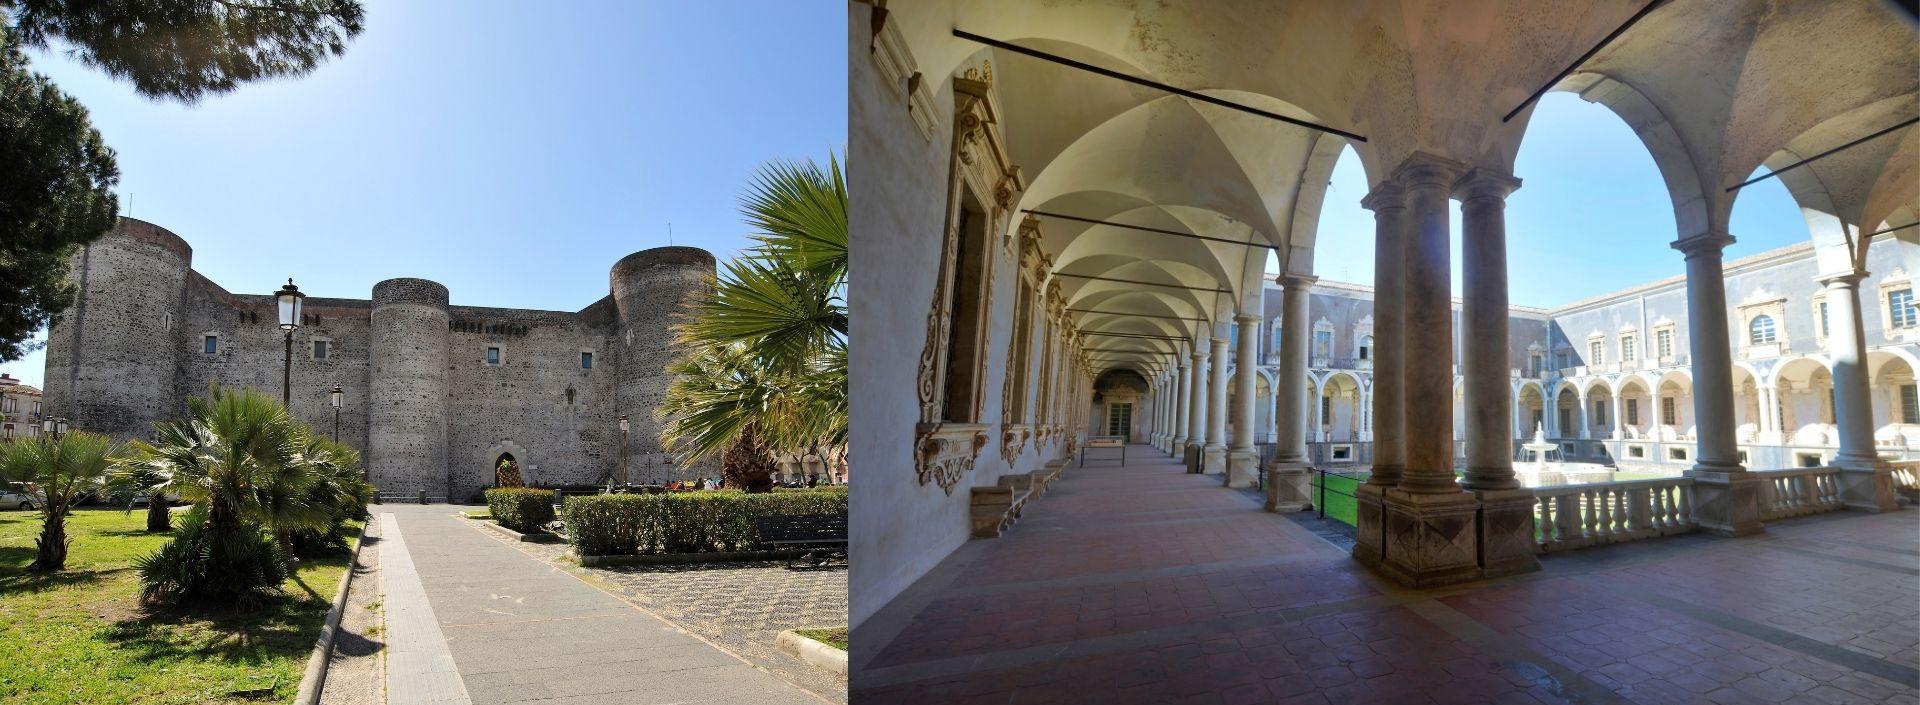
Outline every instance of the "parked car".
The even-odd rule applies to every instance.
[[[32,510],[42,506],[44,502],[40,494],[19,483],[9,483],[0,487],[0,509]]]

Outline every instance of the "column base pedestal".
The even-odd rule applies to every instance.
[[[1198,444],[1188,443],[1183,447],[1183,463],[1186,469],[1189,474],[1197,474],[1201,472],[1202,452],[1202,446]]]
[[[1227,470],[1227,450],[1225,446],[1208,445],[1203,448],[1202,452],[1200,472],[1207,474],[1225,474]]]
[[[1539,570],[1538,543],[1535,534],[1535,516],[1536,496],[1532,489],[1521,488],[1506,490],[1472,490],[1479,504],[1478,526],[1479,564],[1482,578],[1496,578]]]
[[[1898,510],[1899,506],[1896,500],[1892,467],[1876,458],[1854,460],[1845,458],[1836,458],[1833,464],[1840,469],[1838,478],[1842,503],[1849,510],[1875,513]]]
[[[1227,469],[1224,480],[1225,486],[1232,488],[1240,488],[1253,486],[1257,481],[1259,471],[1258,456],[1255,452],[1248,450],[1236,450],[1229,453],[1227,459]]]
[[[1356,509],[1356,543],[1352,550],[1353,558],[1367,567],[1377,570],[1384,558],[1385,535],[1385,514],[1384,495],[1387,489],[1384,485],[1361,484],[1355,489]]]
[[[1465,491],[1436,494],[1414,494],[1395,489],[1384,493],[1385,522],[1383,559],[1376,568],[1379,572],[1401,584],[1412,587],[1431,587],[1469,581],[1481,577],[1477,547],[1479,498]]]
[[[1746,536],[1760,533],[1765,529],[1760,517],[1760,502],[1763,479],[1744,471],[1725,471],[1696,467],[1684,473],[1694,479],[1694,519],[1701,531],[1723,536]]]
[[[1299,463],[1276,463],[1266,468],[1268,479],[1264,509],[1270,512],[1292,512],[1304,510],[1310,506],[1309,489],[1310,472],[1306,465]]]

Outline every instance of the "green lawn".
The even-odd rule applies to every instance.
[[[1357,512],[1356,499],[1352,496],[1363,480],[1339,475],[1312,473],[1310,483],[1310,499],[1317,507],[1323,497],[1320,486],[1321,478],[1326,478],[1326,490],[1324,494],[1325,516],[1354,526],[1357,521]]]
[[[831,629],[797,629],[793,631],[800,635],[830,645],[843,651],[847,649],[848,641],[848,628],[842,627]]]
[[[158,548],[169,536],[144,533],[145,510],[127,513],[116,510],[76,511],[67,524],[72,543],[66,571],[48,576],[27,573],[24,568],[33,560],[40,519],[38,512],[0,511],[0,702],[6,705],[290,702],[293,698],[323,620],[350,558],[344,554],[305,560],[282,596],[255,610],[239,611],[229,607],[147,608],[137,602],[138,585],[131,561]],[[272,695],[246,699],[232,693],[271,686]]]

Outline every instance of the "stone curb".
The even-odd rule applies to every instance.
[[[809,549],[783,549],[777,550],[745,551],[633,555],[581,556],[569,549],[565,556],[585,568],[630,565],[647,565],[778,560],[801,557],[809,553]]]
[[[554,543],[560,540],[556,535],[544,532],[528,533],[522,533],[499,524],[492,520],[478,520],[481,525],[514,538],[518,541],[536,543]]]
[[[776,645],[780,650],[802,661],[815,668],[835,674],[844,679],[848,676],[847,652],[810,638],[800,635],[792,630],[783,630],[777,636]]]
[[[360,535],[356,537],[348,566],[325,619],[315,647],[311,654],[294,701],[295,705],[317,705],[321,697],[329,665],[332,646],[339,630],[345,603],[366,530],[364,523]]]

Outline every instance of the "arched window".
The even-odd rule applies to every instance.
[[[1749,339],[1751,345],[1764,345],[1776,343],[1776,329],[1774,321],[1769,315],[1758,315],[1749,322]]]
[[[1362,338],[1358,352],[1358,356],[1360,360],[1371,360],[1371,350],[1373,343],[1373,336],[1367,335]]]

